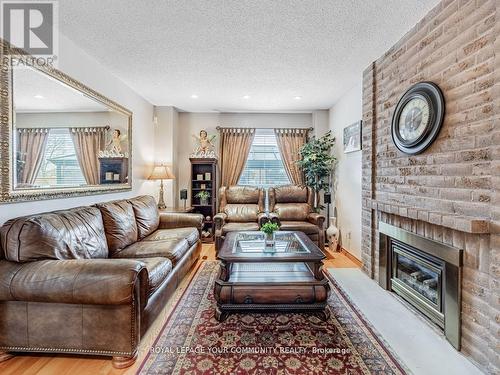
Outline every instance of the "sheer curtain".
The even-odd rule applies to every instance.
[[[98,155],[99,151],[103,150],[105,146],[106,127],[95,127],[91,128],[70,128],[70,132],[75,147],[76,155],[79,164],[86,181],[88,185],[95,185],[99,184],[99,164]]]
[[[19,128],[17,131],[17,180],[17,184],[28,185],[33,185],[35,181],[42,164],[49,133],[49,129],[43,128]]]
[[[237,185],[238,182],[245,165],[252,143],[254,137],[255,129],[251,128],[220,128],[220,149],[221,171],[221,186],[226,186]]]
[[[301,147],[307,142],[308,130],[306,129],[275,129],[275,133],[278,145],[287,174],[292,184],[301,186],[304,185],[304,177],[303,173],[296,162],[301,159],[299,152]]]

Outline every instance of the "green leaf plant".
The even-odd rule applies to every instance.
[[[315,201],[314,205],[316,211],[320,211],[323,207],[319,204],[319,194],[321,191],[330,192],[330,181],[332,172],[336,159],[332,154],[332,149],[335,143],[335,139],[332,135],[330,130],[326,134],[318,138],[314,136],[306,143],[301,148],[299,152],[300,159],[297,163],[304,173],[305,181],[305,185],[313,189],[315,193]]]

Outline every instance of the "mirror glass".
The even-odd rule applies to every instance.
[[[13,190],[66,188],[112,184],[127,184],[129,173],[129,153],[131,141],[129,133],[130,116],[99,101],[37,69],[22,66],[12,68],[13,106],[13,177]]]

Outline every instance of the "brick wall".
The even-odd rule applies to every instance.
[[[364,271],[373,278],[378,277],[378,222],[383,221],[465,250],[462,286],[462,351],[486,371],[492,373],[500,373],[500,196],[497,189],[500,185],[500,16],[500,0],[445,0],[438,5],[393,47],[365,70],[363,80],[363,171],[362,256]],[[398,100],[412,84],[424,80],[436,82],[443,91],[446,103],[446,114],[442,130],[433,145],[422,154],[410,157],[398,151],[391,141],[390,126],[393,112]]]

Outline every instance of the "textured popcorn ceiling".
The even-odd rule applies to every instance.
[[[436,0],[280,0],[276,1],[210,0],[173,1],[147,0],[65,0],[59,2],[60,28],[64,34],[106,66],[131,87],[155,105],[173,105],[188,111],[295,111],[328,108],[347,90],[359,81],[363,69],[387,50],[440,1]],[[197,100],[190,97],[194,94],[198,95]]]

